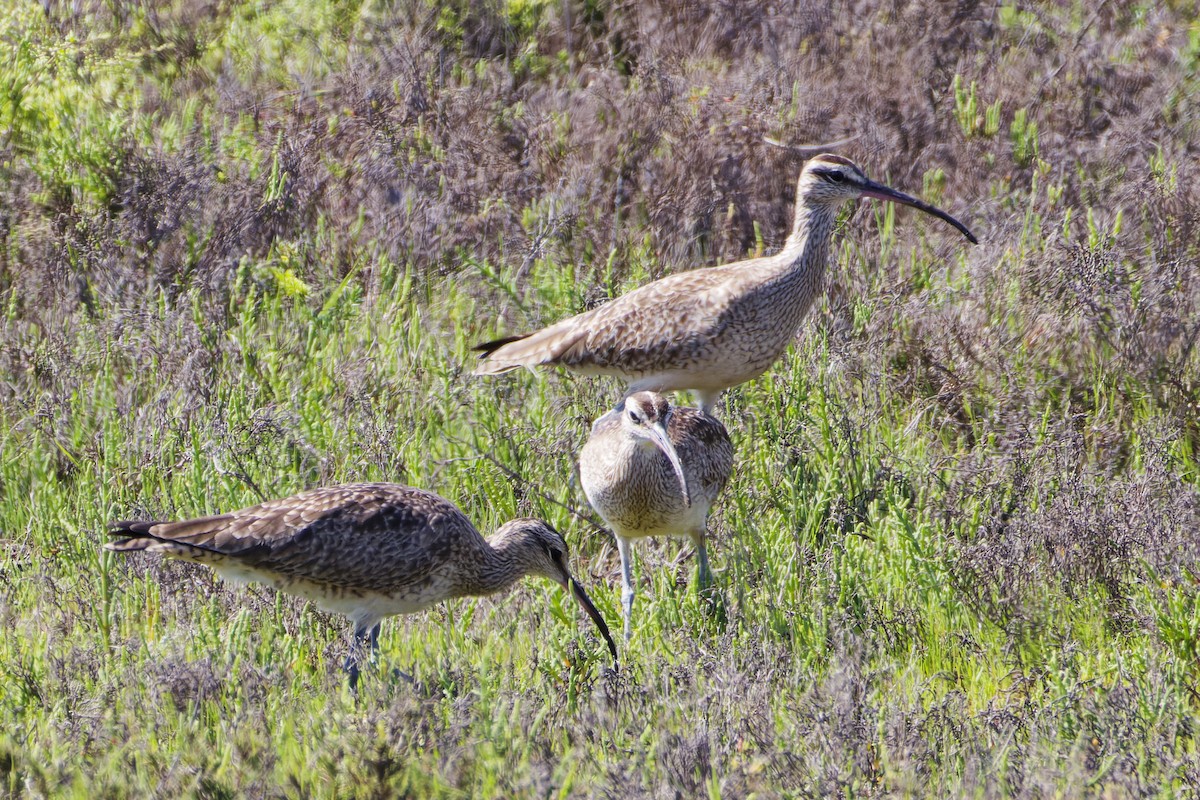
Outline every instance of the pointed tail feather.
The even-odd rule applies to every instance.
[[[494,360],[491,357],[499,350],[510,344],[521,341],[527,338],[530,334],[523,334],[501,338],[476,345],[471,349],[480,353],[478,357],[481,363],[476,367],[475,375],[501,374],[518,368],[520,364]]]
[[[485,359],[498,349],[508,344],[526,339],[531,334],[521,334],[519,335],[505,337],[476,345],[471,348],[474,351],[480,351],[479,359]]]
[[[107,542],[103,548],[108,550],[122,552],[145,550],[159,540],[150,533],[151,528],[160,523],[153,521],[140,521],[130,520],[113,522],[109,524],[108,535],[116,537],[125,537],[115,541]]]
[[[111,523],[108,532],[110,536],[124,538],[104,544],[105,549],[121,552],[147,550],[181,556],[190,553],[214,553],[240,556],[259,547],[260,543],[252,538],[242,539],[234,537],[230,543],[216,541],[230,520],[231,515],[216,515],[177,522],[147,521],[122,521]]]
[[[571,318],[533,333],[502,338],[475,346],[474,350],[480,351],[480,362],[474,372],[478,375],[490,375],[501,374],[522,367],[529,367],[554,363],[584,334],[581,328]]]
[[[108,535],[123,538],[103,544],[106,550],[125,553],[141,551],[155,553],[172,558],[205,565],[214,569],[225,579],[238,583],[266,580],[255,569],[256,557],[269,550],[269,546],[253,540],[240,542],[235,538],[233,547],[214,541],[223,523],[230,519],[228,514],[178,522],[124,521],[110,523]]]

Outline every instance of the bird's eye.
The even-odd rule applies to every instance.
[[[844,183],[845,177],[841,172],[829,172],[824,174],[824,177],[829,181],[836,184]]]
[[[564,552],[556,548],[550,548],[549,553],[552,560],[557,563],[562,563],[564,556]]]
[[[635,424],[640,424],[643,422],[643,418],[635,411],[629,411],[629,419]]]

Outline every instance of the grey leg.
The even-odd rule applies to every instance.
[[[693,540],[695,544],[697,556],[697,569],[698,575],[697,590],[702,593],[712,587],[713,580],[707,555],[706,540],[706,532],[702,530],[697,534],[693,534]]]
[[[368,629],[364,626],[357,626],[354,633],[354,641],[345,663],[345,668],[348,674],[351,691],[357,692],[357,685],[360,674],[360,665],[378,650],[378,639],[380,631],[381,622]]]
[[[636,594],[632,577],[632,565],[631,542],[626,538],[618,535],[616,538],[621,562],[622,578],[622,602],[624,614],[624,636],[627,643],[631,637],[631,622],[633,602]]]
[[[720,395],[720,391],[709,391],[693,390],[693,394],[697,402],[698,409],[704,414],[715,419],[714,411]]]
[[[706,537],[706,531],[702,529],[697,533],[693,534],[693,540],[695,544],[697,556],[697,593],[710,615],[714,616],[719,626],[723,628],[726,621],[726,612],[724,595],[715,588],[712,574],[707,556]]]

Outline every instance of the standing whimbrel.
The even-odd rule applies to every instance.
[[[702,590],[712,584],[706,549],[707,513],[732,472],[733,448],[726,429],[718,420],[696,409],[671,406],[663,396],[649,391],[633,394],[593,424],[591,435],[580,454],[581,482],[589,502],[614,531],[621,561],[625,639],[630,637],[632,608],[635,592],[632,577],[631,539],[660,535],[689,535],[697,551],[698,588]]]
[[[391,615],[417,612],[446,599],[503,592],[524,575],[540,575],[566,587],[596,624],[616,660],[618,654],[604,620],[567,567],[567,546],[559,533],[542,520],[520,519],[506,523],[489,539],[484,539],[457,506],[431,492],[396,484],[366,483],[319,488],[226,514],[178,522],[113,522],[109,533],[124,539],[106,544],[106,549],[125,552],[145,550],[210,566],[227,579],[237,582],[262,582],[350,618],[355,628],[355,644],[346,663],[352,689],[356,684],[365,646],[376,649],[381,619]]]
[[[641,391],[694,391],[701,409],[710,413],[721,391],[750,380],[764,373],[783,353],[821,287],[838,207],[848,201],[871,197],[912,206],[952,224],[973,244],[978,240],[962,223],[935,207],[868,179],[854,163],[840,156],[820,155],[807,162],[799,177],[793,230],[781,251],[772,256],[680,273],[654,281],[594,310],[566,319],[532,334],[504,338],[475,347],[482,352],[476,374],[498,374],[524,366],[557,365],[585,374],[612,375],[629,381],[625,396]]]

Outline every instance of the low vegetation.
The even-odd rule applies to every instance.
[[[13,3],[0,18],[0,619],[0,791],[11,797],[891,797],[1188,797],[1199,790],[1200,568],[1200,272],[1200,18],[1193,3],[863,3],[838,11],[811,4],[500,0],[313,2]],[[356,700],[339,669],[349,639],[343,621],[264,588],[230,588],[202,568],[100,551],[110,518],[198,516],[337,481],[395,480],[431,489],[457,502],[486,530],[515,515],[544,516],[568,537],[575,570],[612,626],[620,623],[618,555],[575,480],[575,459],[592,421],[619,396],[615,383],[551,373],[473,378],[470,344],[574,314],[662,274],[773,250],[787,235],[803,145],[847,140],[836,147],[878,179],[943,206],[979,234],[979,247],[923,215],[867,201],[843,219],[825,296],[783,362],[721,402],[737,451],[735,474],[712,519],[717,607],[692,592],[693,560],[674,541],[639,547],[642,589],[620,671],[569,598],[547,582],[529,582],[504,599],[461,602],[384,624],[380,664]]]

